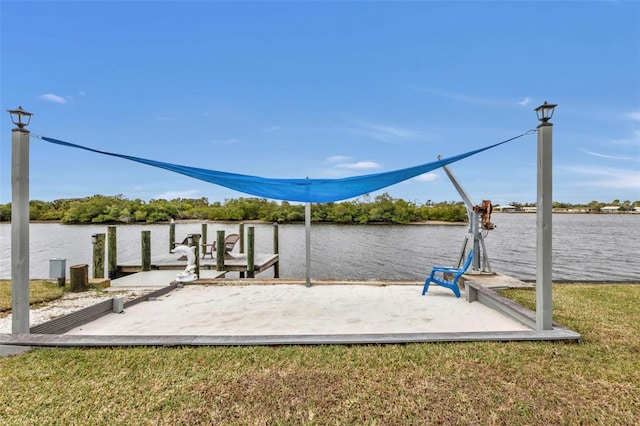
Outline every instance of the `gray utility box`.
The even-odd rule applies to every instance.
[[[112,312],[115,313],[122,313],[124,310],[124,301],[123,297],[114,297],[112,300]]]
[[[60,258],[49,259],[50,267],[49,278],[53,279],[55,278],[59,279],[62,278],[66,278],[66,259]]]

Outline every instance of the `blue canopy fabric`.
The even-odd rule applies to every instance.
[[[292,179],[270,178],[224,172],[180,165],[103,151],[43,136],[38,137],[51,143],[121,158],[179,173],[194,178],[229,188],[240,192],[270,199],[301,202],[322,203],[339,201],[363,195],[392,185],[428,172],[498,146],[530,133],[528,132],[501,142],[468,152],[432,162],[398,170],[372,174],[336,179]]]

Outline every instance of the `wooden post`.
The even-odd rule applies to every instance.
[[[247,248],[247,278],[254,278],[254,226],[250,226],[248,229],[248,233],[247,237],[248,241]]]
[[[95,234],[92,236],[93,244],[93,278],[104,278],[104,271],[105,249],[105,236],[104,232],[99,234]]]
[[[279,254],[279,226],[277,222],[274,222],[273,227],[273,246],[274,254]],[[274,278],[279,278],[279,259],[274,265]]]
[[[245,253],[245,227],[243,222],[239,226],[239,252],[243,254]],[[240,270],[239,275],[240,279],[245,277],[245,272]]]
[[[116,230],[116,226],[108,226],[108,268],[108,277],[113,280],[117,278],[117,245]]]
[[[194,272],[199,278],[200,274],[200,258],[199,254],[200,240],[200,235],[198,234],[193,234],[193,240],[195,259],[195,272]]]
[[[84,264],[77,265],[70,266],[70,290],[73,292],[80,292],[86,290],[88,286],[88,265]]]
[[[142,251],[142,271],[151,271],[151,231],[141,231],[141,239],[142,243],[141,245]]]
[[[224,271],[225,253],[224,248],[225,230],[217,230],[216,247],[216,271]]]
[[[204,245],[207,244],[207,235],[208,227],[206,223],[203,223],[201,226],[202,229],[201,234],[202,236],[200,240],[201,246],[204,253]]]
[[[175,237],[175,223],[172,218],[170,225],[169,232],[169,252],[172,253],[170,252],[174,249]]]

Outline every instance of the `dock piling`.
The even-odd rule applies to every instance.
[[[207,244],[207,235],[208,227],[206,223],[203,223],[201,226],[201,233],[200,246],[203,247],[203,252],[204,250],[204,245]]]
[[[199,278],[200,274],[200,257],[199,253],[200,243],[200,235],[198,234],[193,234],[192,238],[192,242],[194,247],[195,261],[195,273]],[[203,227],[203,231],[205,230]]]
[[[70,290],[73,292],[78,292],[85,291],[88,287],[88,265],[84,264],[77,265],[70,266]]]
[[[174,248],[175,238],[175,223],[173,219],[172,219],[170,223],[169,234],[169,253],[171,253]]]
[[[279,254],[279,226],[277,222],[274,222],[273,227],[273,246],[274,254]],[[279,278],[279,261],[278,261],[274,263],[274,278]]]
[[[151,231],[147,230],[145,231],[141,231],[142,268],[142,271],[151,271]]]
[[[224,245],[225,235],[225,230],[218,230],[216,240],[216,271],[224,271],[225,255]]]
[[[101,233],[92,235],[93,253],[93,263],[92,272],[93,278],[104,278],[104,271],[105,249],[105,233]]]
[[[108,243],[107,241],[108,249],[108,275],[109,279],[116,279],[118,267],[117,266],[117,247],[116,230],[116,226],[108,226]]]
[[[244,223],[240,223],[239,226],[239,252],[243,254],[245,253],[245,227]],[[240,270],[239,275],[240,279],[245,277],[245,272]]]
[[[255,253],[254,240],[255,230],[253,226],[249,226],[247,232],[248,241],[247,248],[247,278],[254,278],[254,259]]]
[[[240,235],[239,242],[239,252],[244,254],[245,252],[245,227],[243,222],[239,226],[239,237]]]

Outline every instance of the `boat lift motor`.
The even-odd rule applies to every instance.
[[[457,267],[462,265],[466,256],[467,246],[471,243],[474,251],[471,265],[467,273],[470,274],[480,274],[482,273],[493,274],[490,264],[489,259],[484,241],[484,234],[496,227],[490,220],[492,209],[490,200],[483,200],[481,205],[475,205],[455,177],[449,167],[445,165],[443,169],[464,201],[469,219],[469,230],[466,237],[458,258]]]

